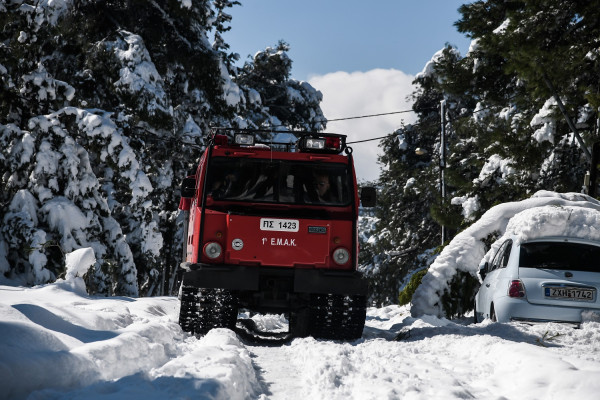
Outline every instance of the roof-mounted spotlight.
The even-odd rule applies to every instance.
[[[234,136],[234,143],[237,145],[250,146],[254,145],[255,141],[255,138],[253,134],[237,133]]]
[[[298,145],[301,152],[306,152],[340,153],[345,148],[345,136],[339,135],[323,134],[325,135],[306,135],[301,138]]]

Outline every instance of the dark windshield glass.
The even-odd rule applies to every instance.
[[[321,204],[337,206],[345,206],[351,203],[350,187],[352,187],[347,166],[343,164],[298,162],[281,160],[234,158],[216,157],[211,160],[209,168],[208,193],[214,200],[243,201],[292,204]]]
[[[522,244],[520,250],[520,267],[525,268],[538,268],[583,271],[600,272],[600,247],[586,244],[562,242],[537,242]]]

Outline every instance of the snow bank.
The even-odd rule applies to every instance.
[[[180,346],[181,356],[170,361],[154,372],[154,377],[168,376],[192,378],[209,383],[200,387],[205,389],[206,393],[220,399],[246,399],[257,395],[258,382],[249,352],[239,340],[233,331],[221,328],[223,329],[214,329],[200,339],[190,338]],[[194,390],[189,393],[190,398],[196,398],[197,394]]]
[[[489,253],[482,240],[494,233],[501,235],[523,231],[524,238],[531,238],[535,235],[565,235],[600,240],[600,202],[586,195],[575,193],[562,194],[548,191],[539,191],[530,198],[522,201],[500,204],[487,211],[480,219],[458,235],[448,244],[430,267],[413,297],[411,312],[414,317],[429,314],[437,316],[444,316],[444,311],[439,297],[449,288],[449,283],[459,270],[477,276],[480,261],[496,249],[497,245],[492,246]]]
[[[200,338],[184,334],[177,323],[179,303],[176,298],[161,297],[136,299],[121,297],[110,298],[89,296],[69,286],[63,280],[52,284],[31,288],[0,286],[0,399],[111,399],[122,398],[146,400],[199,398],[216,400],[257,398],[260,387],[249,352],[232,331],[219,328]],[[69,271],[79,273],[95,259],[90,249],[83,249],[68,255]]]
[[[600,323],[586,321],[579,330],[556,324],[530,325],[493,323],[488,320],[476,325],[429,316],[412,318],[408,307],[369,308],[363,338],[351,343],[303,338],[281,345],[262,345],[243,342],[229,329],[214,329],[202,338],[184,334],[176,323],[179,305],[176,298],[92,297],[56,283],[32,288],[0,286],[0,398],[10,400],[126,399],[131,400],[196,399],[226,400],[381,399],[458,399],[525,398],[529,399],[572,398],[594,399],[600,390]],[[93,258],[88,249],[70,254],[68,264],[79,272]],[[284,325],[281,316],[252,316],[261,329],[278,330]]]

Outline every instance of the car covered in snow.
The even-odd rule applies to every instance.
[[[504,235],[494,243],[480,264],[481,286],[475,298],[475,321],[480,322],[486,318],[496,321],[564,322],[577,324],[590,319],[596,320],[600,319],[600,240],[598,236],[600,232],[600,211],[578,207],[566,207],[546,206],[523,211],[511,219]]]

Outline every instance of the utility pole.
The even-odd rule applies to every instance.
[[[445,202],[446,193],[445,180],[445,171],[446,163],[445,165],[446,155],[446,143],[445,124],[446,126],[445,109],[446,101],[441,99],[440,106],[441,121],[440,142],[440,158],[439,162],[440,176],[440,185],[441,205],[443,209]],[[444,224],[442,222],[441,229],[441,244],[444,245],[446,237],[446,232]]]
[[[595,142],[592,149],[592,158],[591,165],[589,173],[589,178],[588,190],[587,194],[593,197],[600,195],[600,191],[598,190],[599,184],[600,162],[600,142]]]

